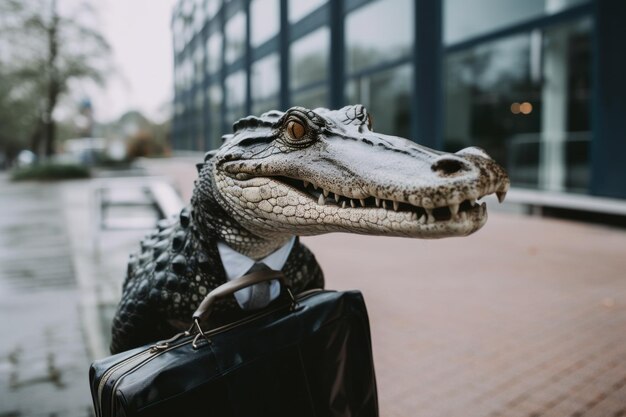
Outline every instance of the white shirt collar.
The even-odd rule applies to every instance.
[[[250,268],[254,265],[256,261],[236,251],[223,242],[218,242],[217,246],[228,280],[236,279],[246,274]],[[286,262],[295,242],[296,238],[294,235],[287,243],[258,262],[263,263],[273,270],[281,270]]]

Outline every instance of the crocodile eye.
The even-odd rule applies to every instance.
[[[292,140],[298,140],[304,137],[306,133],[306,130],[304,125],[298,121],[296,120],[290,120],[287,125],[287,130],[288,134]]]

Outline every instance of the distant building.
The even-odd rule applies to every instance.
[[[236,118],[273,109],[286,109],[292,105],[338,108],[346,104],[364,103],[373,115],[375,130],[411,138],[430,147],[453,151],[469,145],[481,146],[506,166],[516,187],[559,192],[626,198],[626,23],[626,1],[616,0],[181,0],[175,7],[172,20],[175,61],[175,95],[172,139],[174,150],[207,150],[218,146]]]

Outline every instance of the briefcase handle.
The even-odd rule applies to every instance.
[[[268,268],[250,273],[221,285],[213,290],[207,295],[193,314],[192,318],[194,322],[198,321],[202,321],[210,315],[216,301],[231,295],[237,291],[250,286],[263,282],[274,280],[279,280],[283,288],[285,288],[293,303],[295,303],[295,299],[290,289],[286,284],[286,280],[284,274],[280,271],[272,270]]]
[[[295,298],[290,288],[286,283],[286,278],[282,272],[267,268],[250,273],[221,285],[213,290],[207,295],[193,314],[193,323],[191,327],[185,334],[190,334],[194,326],[199,331],[192,343],[193,349],[197,348],[197,343],[200,336],[204,337],[208,341],[210,342],[205,333],[200,326],[200,322],[209,316],[214,306],[215,302],[232,294],[241,289],[263,282],[274,280],[276,279],[280,281],[281,285],[286,291],[290,298],[292,308],[295,308],[296,304]]]

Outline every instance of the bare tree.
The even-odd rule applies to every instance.
[[[12,83],[7,87],[13,91],[13,96],[28,96],[34,108],[30,111],[36,113],[36,122],[30,127],[31,147],[34,152],[48,156],[54,154],[56,122],[53,117],[61,96],[69,91],[71,82],[80,79],[89,79],[103,85],[110,49],[107,42],[98,32],[86,23],[89,15],[93,15],[93,11],[86,3],[82,3],[72,13],[62,14],[59,10],[57,0],[3,0],[4,5],[0,11],[0,36],[2,40],[0,48],[4,47],[6,52],[0,55],[0,72],[4,60],[5,73],[11,73]]]

